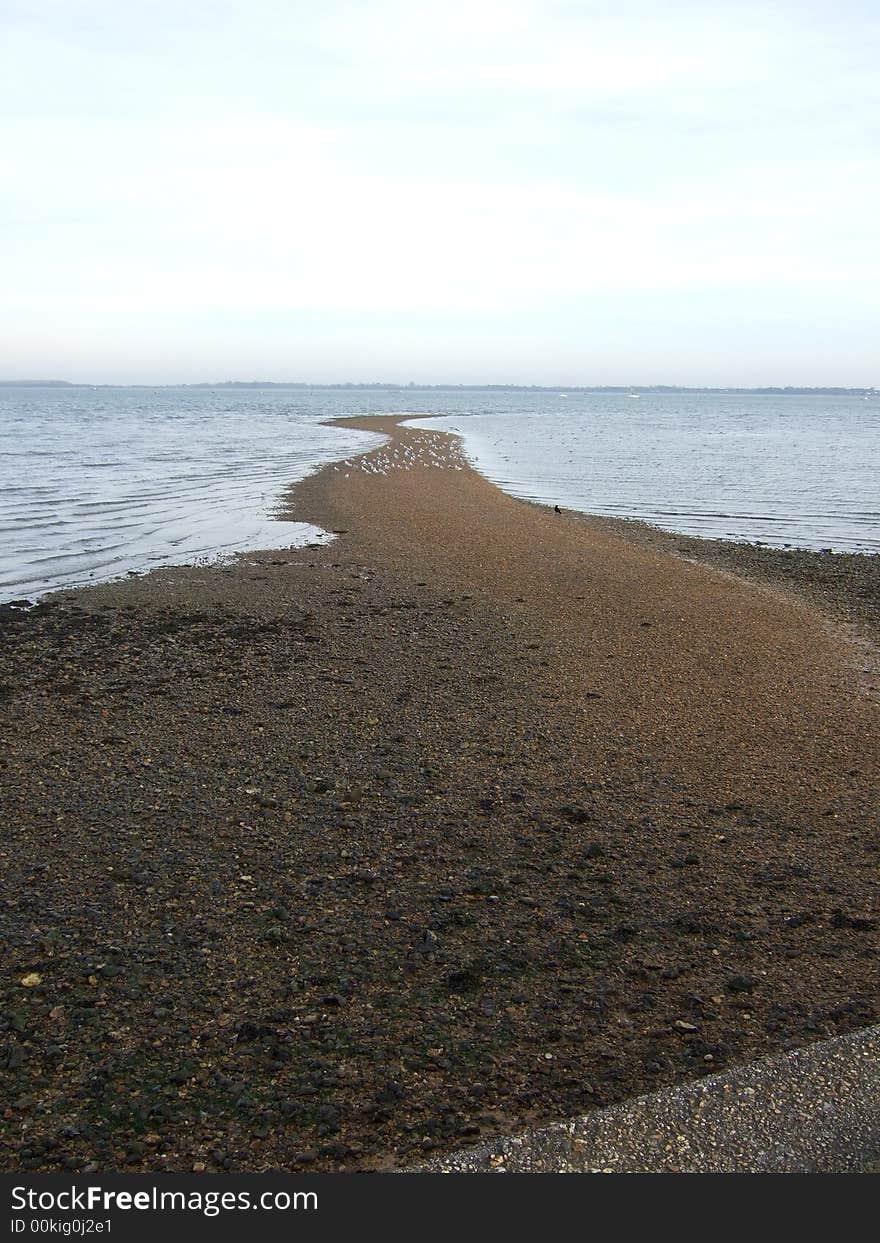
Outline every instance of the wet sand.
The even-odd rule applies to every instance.
[[[547,510],[507,497],[465,466],[456,438],[376,417],[345,422],[394,435],[389,445],[296,485],[285,515],[341,532],[330,547],[251,554],[229,567],[162,570],[144,578],[54,597],[30,612],[2,611],[0,671],[3,809],[3,1123],[0,1168],[174,1170],[387,1168],[521,1127],[560,1118],[877,1021],[878,712],[872,635],[805,598],[685,558],[656,532]],[[834,600],[867,599],[877,558],[866,558]],[[773,559],[753,554],[765,578]]]

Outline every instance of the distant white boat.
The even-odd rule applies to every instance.
[[[561,393],[557,395],[559,398],[566,399],[569,395],[565,393]]]

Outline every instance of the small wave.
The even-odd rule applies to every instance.
[[[327,392],[156,390],[81,390],[44,394],[27,390],[4,398],[0,417],[0,581],[4,595],[28,593],[232,550],[312,541],[317,529],[271,522],[286,487],[327,463],[345,460],[384,443],[383,435],[326,426],[323,418],[358,414],[391,414],[415,426],[459,432],[470,463],[513,495],[588,512],[635,518],[692,534],[877,552],[880,542],[875,480],[880,469],[880,421],[865,418],[865,404],[845,399],[645,395],[636,403],[616,395],[568,393],[564,410],[554,394],[449,392],[407,396],[411,409],[396,409],[394,395]]]

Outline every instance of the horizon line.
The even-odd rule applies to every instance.
[[[133,388],[156,389],[191,388],[254,388],[335,389],[414,391],[452,390],[473,391],[600,392],[670,392],[762,393],[871,394],[880,392],[874,385],[820,385],[772,384],[744,385],[630,384],[528,384],[509,382],[447,382],[347,381],[325,382],[286,380],[228,380],[161,382],[72,381],[64,379],[0,379],[0,387],[53,388]]]

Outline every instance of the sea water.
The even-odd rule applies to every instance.
[[[636,394],[529,391],[194,388],[0,387],[0,600],[37,597],[51,589],[87,584],[168,564],[188,564],[250,549],[299,545],[329,538],[312,526],[273,519],[286,487],[317,469],[382,443],[379,436],[326,425],[322,420],[353,414],[406,412],[434,416],[428,425],[456,432],[475,467],[511,494],[567,508],[642,520],[685,533],[770,544],[880,552],[880,400],[846,396],[691,393]]]
[[[327,427],[320,422],[324,407],[272,391],[180,389],[0,388],[0,599],[31,598],[55,588],[78,586],[171,564],[189,564],[252,549],[298,545],[326,540],[327,534],[308,524],[274,520],[285,485],[342,456],[382,443],[379,436]]]
[[[880,397],[704,393],[560,394],[540,400],[541,410],[482,411],[471,416],[432,421],[431,426],[461,433],[470,462],[502,489],[525,499],[621,518],[635,518],[669,530],[702,537],[839,551],[880,552]]]

